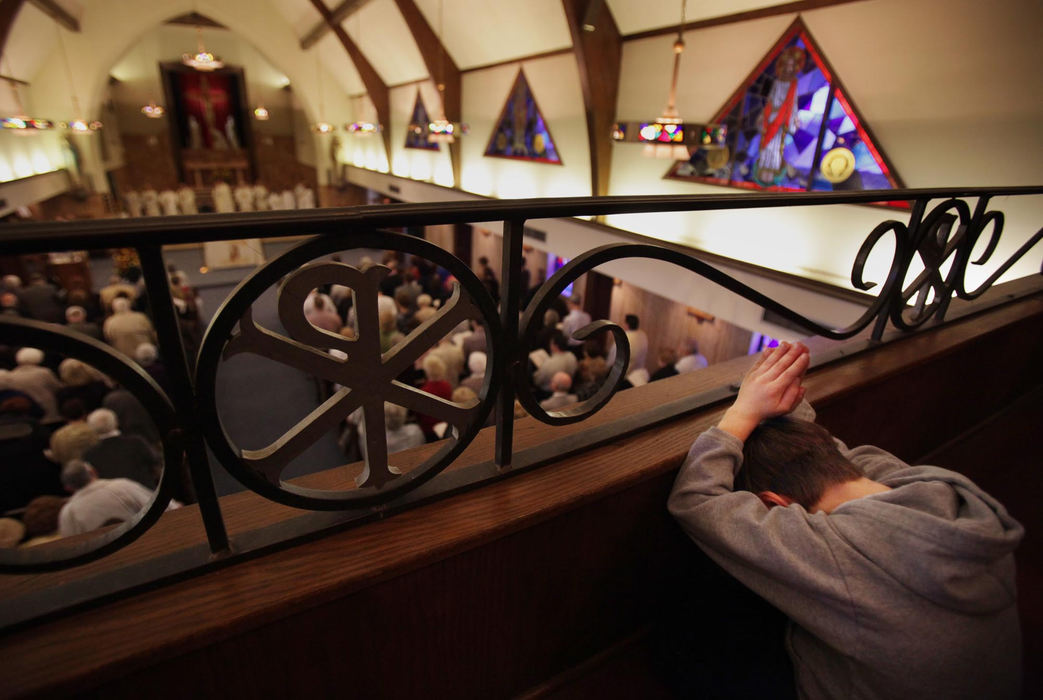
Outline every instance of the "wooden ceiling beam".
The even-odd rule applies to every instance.
[[[54,0],[28,0],[32,4],[66,29],[72,32],[80,32],[80,26],[78,20],[70,14]]]
[[[586,113],[591,173],[591,196],[604,196],[608,194],[613,143],[611,137],[611,129],[616,120],[616,108],[621,71],[622,41],[618,27],[605,0],[562,0],[571,35],[580,78]]]
[[[307,50],[321,39],[334,26],[339,26],[344,20],[367,4],[368,0],[346,0],[337,7],[329,11],[330,15],[329,21],[324,20],[315,25],[302,39],[300,43],[302,50]]]
[[[441,92],[445,117],[452,122],[459,122],[462,118],[462,87],[461,71],[446,50],[442,41],[420,11],[414,0],[395,0],[420,52],[432,80],[445,86]],[[459,139],[449,145],[449,150],[454,179],[454,186],[460,188],[461,162],[461,151]]]
[[[357,46],[343,29],[339,22],[334,21],[333,14],[321,0],[311,0],[313,5],[341,43],[356,68],[374,106],[377,114],[378,122],[384,127],[381,133],[384,144],[389,165],[391,161],[390,120],[390,106],[389,89],[372,65]]]
[[[0,55],[3,55],[8,37],[19,12],[25,0],[0,0]]]

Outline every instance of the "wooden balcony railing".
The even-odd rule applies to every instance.
[[[626,336],[616,324],[597,320],[580,334],[612,333],[618,349],[608,380],[591,399],[562,411],[543,411],[532,396],[525,365],[542,312],[578,276],[606,262],[628,257],[662,260],[742,296],[827,341],[850,341],[821,348],[814,358],[816,366],[976,310],[998,278],[1043,238],[1041,228],[1008,261],[990,261],[1003,229],[1003,213],[988,209],[993,196],[1043,195],[1043,186],[814,194],[586,198],[403,205],[323,210],[9,226],[0,231],[0,248],[7,254],[128,247],[138,251],[164,363],[173,377],[169,396],[135,363],[105,345],[55,325],[17,319],[0,319],[0,341],[15,345],[30,345],[84,359],[126,387],[142,401],[161,432],[167,466],[187,462],[198,505],[163,517],[206,532],[183,547],[125,560],[123,566],[89,564],[129,545],[157,523],[171,497],[175,470],[167,469],[149,505],[133,520],[76,543],[0,551],[0,572],[17,575],[71,569],[45,591],[9,586],[0,626],[12,626],[77,605],[217,567],[368,522],[605,445],[727,398],[734,388],[712,371],[682,394],[640,405],[607,405],[630,359]],[[701,260],[676,249],[642,243],[605,245],[574,258],[544,284],[524,309],[517,289],[526,219],[628,213],[851,204],[908,199],[908,221],[890,217],[868,233],[852,266],[852,285],[877,292],[862,314],[844,328],[830,328],[760,293]],[[256,353],[344,387],[265,449],[243,450],[226,435],[215,395],[217,372],[224,358],[237,353]],[[215,314],[197,357],[186,357],[162,254],[163,245],[289,235],[313,236],[244,279]],[[351,248],[393,249],[422,257],[448,270],[460,282],[448,303],[397,346],[382,354],[377,340],[376,285],[384,271],[379,265],[366,273],[348,265],[317,259]],[[399,373],[461,321],[470,318],[485,326],[490,361],[478,400],[466,405],[443,401],[395,381]],[[428,242],[382,228],[503,220],[502,298],[498,306],[465,263]],[[286,465],[358,407],[364,408],[367,457],[356,484],[342,470],[283,480]],[[388,465],[382,409],[385,400],[438,416],[452,426],[447,440],[396,456],[397,470]],[[310,289],[332,281],[352,288],[358,317],[358,337],[351,341],[313,328],[304,318],[300,302]],[[254,301],[277,284],[279,314],[288,336],[260,327],[251,315]],[[886,239],[894,245],[886,279],[864,280],[865,263],[877,244]],[[218,499],[210,468],[226,469],[253,492]],[[307,512],[253,519],[248,505],[259,497]],[[491,458],[477,455],[474,440],[495,411]],[[968,289],[965,273],[971,264],[991,266],[986,281]],[[535,419],[518,428],[512,418],[516,397]],[[537,422],[570,428],[550,439],[532,429]],[[329,355],[330,348],[348,353],[347,361]]]

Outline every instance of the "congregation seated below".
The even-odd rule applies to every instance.
[[[0,514],[19,520],[26,526],[22,546],[57,537],[57,518],[49,529],[40,524],[47,519],[38,517],[30,528],[28,520],[48,498],[64,500],[60,474],[65,466],[89,456],[102,477],[129,477],[147,491],[155,487],[162,469],[157,428],[139,400],[97,369],[74,357],[62,357],[31,347],[0,347],[0,455],[4,464],[0,474]],[[17,275],[5,275],[2,286],[19,300],[7,314],[55,324],[97,340],[102,337],[153,376],[164,389],[168,383],[158,355],[152,323],[146,312],[134,310],[145,306],[139,272],[130,270],[127,277],[114,275],[98,293],[91,292],[77,277],[65,288],[55,281],[32,285],[44,292],[32,291],[22,304],[23,288]],[[35,295],[55,300],[57,310],[33,300]],[[177,487],[179,497],[189,496]]]
[[[7,419],[21,437],[8,443],[0,430],[0,449],[10,446],[23,466],[42,462],[49,466],[50,479],[13,492],[18,498],[3,502],[18,519],[39,498],[60,497],[59,470],[75,460],[89,461],[101,479],[127,479],[147,490],[156,488],[162,467],[158,430],[137,398],[92,367],[76,359],[55,357],[34,348],[12,348],[6,357],[0,348],[0,392],[13,399]],[[5,313],[30,318],[32,308],[84,336],[100,336],[153,378],[168,393],[171,383],[161,358],[140,271],[133,267],[111,277],[97,293],[78,283],[65,289],[53,280],[44,295],[57,301],[57,310],[21,302],[21,281],[13,276],[4,277],[3,288],[17,300]],[[545,339],[549,353],[531,372],[531,389],[546,410],[555,410],[590,398],[605,384],[615,350],[605,345],[608,334],[598,334],[574,345],[570,335],[591,321],[578,296],[557,299],[535,332],[537,344]],[[442,303],[452,293],[455,281],[448,271],[426,260],[387,250],[380,260],[391,272],[380,277],[384,283],[377,297],[381,353],[409,341],[410,334],[442,313]],[[459,406],[475,406],[485,383],[494,348],[482,322],[475,318],[462,321],[398,376],[400,382]],[[303,300],[302,313],[315,327],[357,340],[356,291],[332,282],[313,290]],[[443,418],[397,406],[385,411],[386,438],[392,451],[440,439],[450,434]],[[166,272],[186,351],[197,349],[202,333],[197,292],[186,283],[187,276],[171,263]],[[364,424],[359,415],[336,429],[348,461],[360,458],[365,448]],[[632,348],[630,379],[649,370],[641,365],[639,354],[648,341],[635,314],[624,318]],[[689,364],[705,363],[693,341],[685,344],[683,360]],[[375,263],[365,255],[357,265],[364,271]],[[329,348],[330,353],[345,360],[348,354]],[[491,266],[485,262],[485,276],[492,280]],[[496,413],[489,413],[486,425],[494,423]],[[670,351],[663,350],[664,372]],[[516,403],[516,417],[526,414]],[[564,316],[554,308],[570,307]],[[34,278],[35,287],[46,289]]]

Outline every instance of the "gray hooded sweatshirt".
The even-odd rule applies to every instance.
[[[668,507],[690,537],[718,564],[790,617],[786,646],[794,664],[798,694],[803,698],[1017,698],[1020,692],[1021,640],[1016,604],[1013,552],[1024,531],[999,503],[964,476],[938,467],[908,465],[885,451],[871,446],[849,449],[837,440],[841,453],[871,479],[892,487],[890,491],[845,502],[830,513],[809,513],[799,504],[768,509],[753,492],[733,491],[733,479],[742,462],[742,441],[714,427],[697,438],[677,478]],[[792,415],[813,421],[814,413],[806,402]]]

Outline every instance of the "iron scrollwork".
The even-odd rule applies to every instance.
[[[602,264],[632,257],[664,261],[694,273],[818,335],[837,340],[853,337],[876,321],[873,337],[879,339],[888,321],[900,331],[913,331],[929,321],[943,321],[951,299],[975,300],[1043,238],[1042,228],[973,289],[968,288],[968,269],[988,263],[996,252],[1006,219],[1001,211],[989,211],[990,192],[967,195],[952,191],[930,209],[931,192],[909,192],[914,205],[908,223],[890,219],[876,226],[862,242],[850,274],[855,289],[877,292],[856,320],[842,329],[826,327],[778,303],[697,258],[669,248],[644,244],[612,244],[578,255],[541,286],[521,318],[518,345],[507,348],[495,303],[469,267],[451,254],[421,239],[369,228],[349,228],[312,238],[263,266],[240,283],[216,313],[199,352],[194,385],[185,402],[198,407],[206,440],[222,465],[248,487],[274,501],[311,510],[346,510],[390,502],[439,474],[462,452],[488,418],[501,378],[508,377],[525,409],[541,422],[556,425],[581,421],[598,412],[611,398],[629,363],[630,349],[623,329],[606,319],[593,322],[575,335],[579,339],[610,332],[617,346],[616,359],[605,382],[590,399],[563,410],[545,412],[534,399],[525,363],[539,323],[555,298],[576,278]],[[236,447],[223,429],[214,394],[221,359],[243,353],[259,354],[343,386],[283,436],[261,449],[245,450]],[[376,342],[376,287],[387,271],[379,265],[364,272],[338,263],[317,261],[321,256],[353,248],[390,249],[418,255],[450,271],[460,284],[446,305],[400,344],[383,354]],[[143,371],[105,345],[50,324],[3,318],[0,327],[7,342],[40,347],[84,359],[119,382],[140,399],[161,431],[168,466],[182,459],[177,418],[167,397]],[[478,401],[463,405],[445,401],[397,382],[396,375],[463,319],[475,319],[485,326],[489,361]],[[320,491],[280,480],[285,465],[356,408],[363,408],[368,460],[356,490]],[[0,552],[0,571],[21,573],[63,568],[96,559],[129,543],[158,519],[170,498],[172,470],[165,471],[151,504],[133,520],[52,558],[46,548]],[[420,465],[401,475],[388,464],[382,410],[385,400],[440,417],[453,425],[450,438]],[[331,281],[346,285],[355,293],[360,332],[354,341],[319,329],[303,318],[302,302],[311,289]],[[263,292],[279,285],[278,313],[288,336],[274,332],[256,323],[251,306]],[[865,279],[869,259],[886,240],[894,245],[888,269],[879,282]],[[960,197],[978,196],[973,207]],[[335,357],[329,350],[340,350],[347,358]],[[322,228],[343,225],[323,220]]]
[[[495,392],[494,377],[501,361],[499,325],[493,302],[474,273],[457,258],[423,240],[388,232],[367,231],[343,236],[325,236],[307,241],[263,267],[241,283],[218,312],[204,340],[197,372],[199,390],[212,398],[219,358],[250,352],[302,370],[342,387],[271,445],[255,450],[237,449],[224,431],[213,399],[203,406],[208,441],[223,465],[250,488],[287,505],[315,509],[344,509],[378,503],[415,488],[445,468],[470,442],[487,419]],[[449,300],[434,315],[387,352],[381,353],[378,329],[377,292],[380,281],[390,270],[378,265],[363,271],[339,262],[307,262],[320,256],[353,248],[378,248],[396,250],[423,257],[449,270],[458,281]],[[490,367],[477,401],[457,405],[397,381],[396,377],[461,322],[473,318],[485,325]],[[355,490],[329,491],[310,489],[282,481],[280,475],[288,463],[359,408],[363,410],[366,444],[365,467]],[[384,418],[385,400],[448,421],[453,434],[444,446],[420,465],[403,475],[388,463]],[[303,303],[310,290],[327,283],[343,284],[354,293],[358,332],[354,340],[311,326],[303,314]],[[253,319],[252,305],[262,292],[285,275],[278,296],[278,312],[289,338],[259,326]],[[345,360],[328,353],[332,349],[345,353]]]
[[[944,319],[953,295],[965,300],[972,300],[980,296],[1005,272],[1043,238],[1043,228],[1028,240],[1006,261],[1000,265],[974,290],[967,291],[966,280],[969,265],[983,265],[990,260],[996,249],[1004,227],[1004,214],[999,211],[988,211],[989,197],[981,196],[972,215],[969,204],[960,199],[951,198],[938,203],[925,215],[927,200],[918,200],[908,225],[894,220],[885,221],[873,231],[860,248],[852,274],[852,282],[857,289],[868,290],[874,285],[862,281],[861,275],[870,252],[886,231],[895,233],[896,256],[887,280],[892,286],[881,291],[879,298],[887,302],[887,316],[894,326],[903,331],[912,331],[933,319],[939,322]],[[971,260],[973,251],[979,240],[991,225],[991,232],[986,248],[976,260]],[[905,283],[917,257],[922,268],[911,281]]]
[[[1043,238],[1042,228],[974,290],[966,290],[967,264],[984,265],[996,250],[1004,223],[1003,212],[988,210],[989,197],[981,196],[972,216],[968,203],[952,197],[938,204],[924,217],[927,200],[918,200],[908,225],[896,220],[885,220],[871,231],[858,251],[851,273],[852,286],[863,292],[876,288],[878,283],[865,279],[865,267],[874,248],[889,234],[895,246],[883,285],[865,311],[847,327],[834,329],[822,325],[782,305],[698,259],[665,247],[642,244],[613,244],[594,249],[575,257],[542,285],[524,313],[519,328],[521,369],[545,312],[570,283],[597,266],[623,258],[637,257],[661,260],[686,269],[818,335],[835,340],[850,338],[878,320],[874,339],[879,339],[886,318],[902,331],[912,331],[932,319],[943,320],[953,294],[968,301],[978,297]],[[518,399],[529,413],[546,424],[559,425],[585,420],[603,407],[614,393],[629,362],[629,344],[621,327],[608,321],[597,321],[580,330],[575,337],[581,340],[597,332],[611,331],[618,351],[609,374],[596,394],[587,400],[561,410],[546,412],[534,398],[527,373],[520,369],[514,377]],[[985,251],[971,264],[971,254],[977,242],[991,225],[992,231]],[[924,267],[911,282],[904,284],[916,255]],[[955,255],[947,272],[942,276],[946,263]]]
[[[867,327],[885,308],[890,290],[900,281],[900,257],[903,247],[897,239],[895,254],[881,294],[858,319],[845,328],[835,329],[824,326],[775,301],[699,259],[666,247],[644,244],[611,244],[594,249],[574,258],[542,285],[525,311],[520,324],[520,352],[523,359],[532,349],[533,339],[545,312],[564,289],[581,275],[603,264],[624,258],[646,258],[667,262],[690,271],[805,328],[810,332],[834,339],[849,338]],[[558,425],[580,421],[590,417],[606,404],[613,394],[629,363],[630,348],[625,334],[618,325],[607,321],[597,321],[580,330],[575,338],[583,339],[597,332],[611,331],[617,347],[616,358],[608,376],[596,394],[585,401],[562,410],[548,412],[541,408],[532,393],[528,376],[520,372],[515,378],[519,401],[531,415],[548,424]],[[860,259],[853,274],[865,290],[875,285],[863,280],[865,259]],[[869,236],[873,244],[889,232],[899,233],[896,227],[882,225]]]

